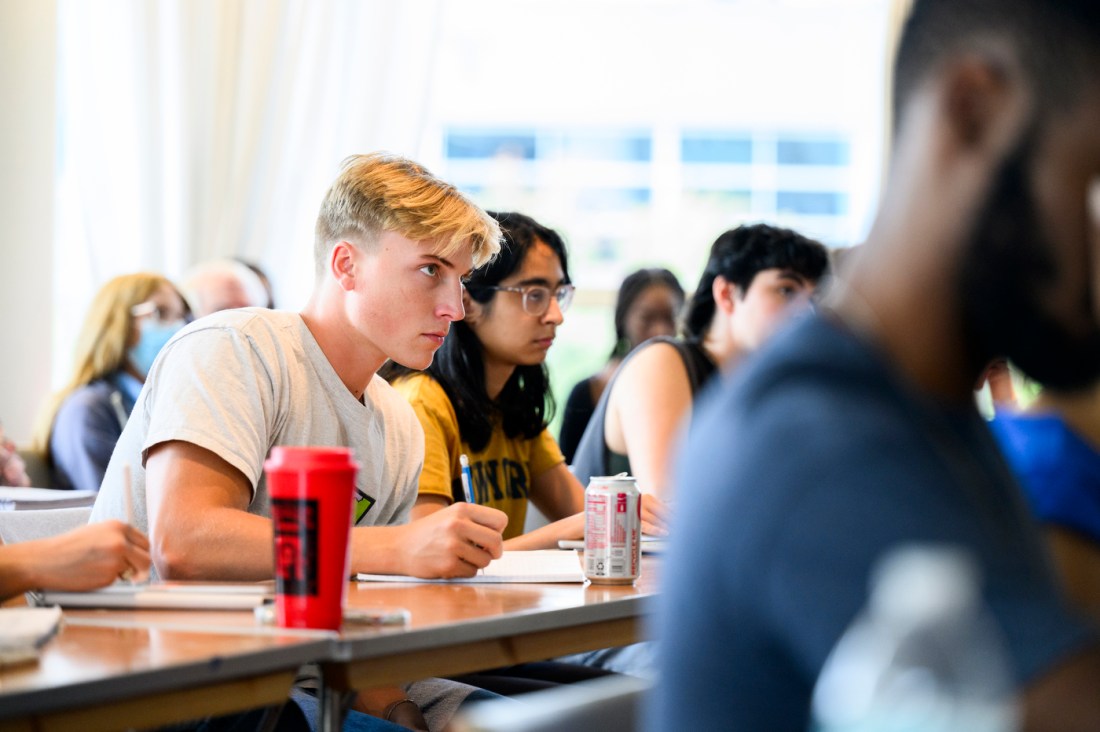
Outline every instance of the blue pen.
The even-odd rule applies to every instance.
[[[472,481],[472,475],[468,458],[466,454],[460,454],[459,458],[461,469],[461,479],[465,500],[469,503],[475,503],[473,496]]]

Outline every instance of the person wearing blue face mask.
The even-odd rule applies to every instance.
[[[104,285],[94,298],[77,341],[73,374],[68,384],[49,400],[36,425],[32,445],[45,455],[51,466],[56,486],[65,489],[98,490],[113,450],[156,356],[172,336],[183,327],[190,314],[185,301],[175,286],[163,276],[151,273],[138,273],[116,277]]]

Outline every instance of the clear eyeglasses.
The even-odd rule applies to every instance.
[[[155,321],[162,325],[172,325],[185,323],[187,319],[185,314],[174,312],[149,300],[132,306],[130,311],[132,316],[136,319],[140,319],[152,316]]]
[[[498,286],[490,286],[485,289],[522,293],[522,306],[525,312],[534,316],[541,316],[548,311],[552,296],[557,302],[559,310],[563,313],[570,307],[576,288],[570,284],[563,284],[554,289],[541,285],[530,285],[522,287]]]

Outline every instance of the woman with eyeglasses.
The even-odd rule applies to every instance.
[[[547,429],[554,405],[544,360],[573,297],[564,243],[558,233],[519,213],[490,213],[500,224],[506,240],[497,258],[467,278],[463,300],[466,319],[455,322],[431,365],[422,374],[390,363],[382,373],[412,404],[425,431],[426,451],[413,518],[420,518],[464,498],[460,455],[468,455],[472,500],[504,511],[510,519],[504,534],[506,550],[554,547],[559,539],[580,539],[583,535],[583,487],[568,469],[558,445]],[[554,523],[523,535],[528,503],[532,503]],[[644,519],[652,519],[651,507],[643,507]]]
[[[151,273],[139,273],[116,277],[105,284],[94,298],[77,340],[73,375],[65,387],[52,397],[40,416],[34,432],[33,447],[45,455],[52,468],[56,485],[65,489],[98,490],[111,455],[156,355],[172,336],[183,327],[189,315],[187,304],[175,286],[163,276]]]

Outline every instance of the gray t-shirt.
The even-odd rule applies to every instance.
[[[124,464],[131,467],[132,524],[148,532],[145,461],[149,448],[169,440],[185,441],[211,451],[243,473],[254,491],[248,513],[270,516],[270,503],[262,463],[275,445],[351,447],[358,464],[356,526],[386,525],[406,522],[415,499],[424,450],[423,432],[409,404],[382,379],[374,376],[360,403],[342,382],[299,314],[250,308],[216,313],[193,323],[174,337],[159,354],[112,456],[90,520],[125,519],[122,489]]]

